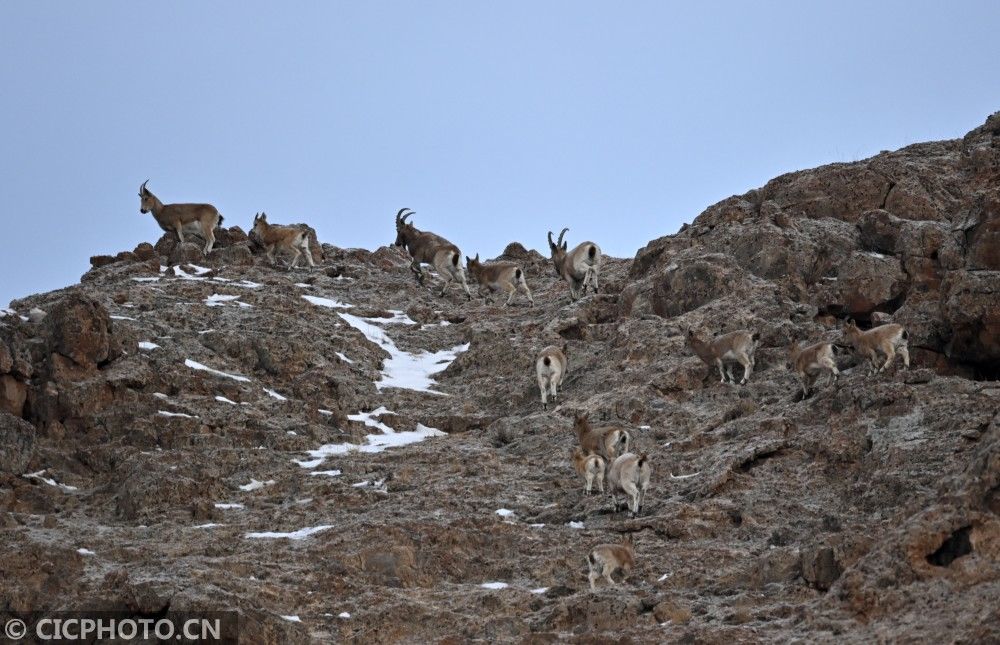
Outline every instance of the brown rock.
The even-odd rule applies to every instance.
[[[0,411],[8,413],[18,417],[22,416],[25,402],[27,398],[27,385],[8,374],[4,374],[0,376]]]
[[[26,473],[29,464],[34,453],[35,437],[35,427],[23,420],[5,412],[0,412],[0,444],[3,448],[0,452],[0,475],[12,475],[18,477]]]
[[[818,589],[826,591],[841,576],[842,569],[832,548],[828,547],[815,547],[802,551],[802,575],[805,580]]]
[[[109,358],[109,343],[111,322],[107,309],[97,301],[87,296],[73,294],[57,302],[53,307],[45,322],[48,332],[50,350],[70,359],[80,367],[85,368],[93,367]]]

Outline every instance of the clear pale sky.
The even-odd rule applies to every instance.
[[[0,7],[0,302],[75,283],[89,267],[88,256],[130,249],[161,234],[152,217],[139,215],[137,190],[143,179],[164,202],[208,201],[246,230],[257,210],[266,210],[273,223],[309,221],[325,243],[374,248],[394,240],[393,215],[401,206],[416,209],[415,224],[450,238],[468,253],[494,257],[512,239],[546,252],[545,231],[570,226],[569,243],[591,238],[614,256],[630,256],[650,239],[675,231],[712,203],[762,184],[780,173],[836,161],[852,161],[914,142],[959,137],[1000,107],[1000,2],[612,2],[564,1],[336,2],[5,2]]]

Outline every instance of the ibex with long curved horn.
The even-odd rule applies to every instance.
[[[461,285],[467,297],[471,300],[472,296],[466,281],[465,273],[460,263],[461,253],[457,246],[434,233],[421,231],[405,219],[416,213],[407,208],[399,209],[396,218],[397,237],[394,244],[406,248],[412,258],[411,269],[420,284],[424,285],[424,277],[421,264],[425,263],[433,265],[445,282],[439,295],[443,296],[450,282],[455,281]]]
[[[601,259],[601,251],[598,245],[589,241],[579,244],[571,251],[567,251],[567,243],[563,241],[563,236],[570,229],[564,228],[560,233],[557,241],[553,242],[551,230],[548,234],[548,241],[550,248],[552,261],[557,275],[566,280],[570,288],[571,298],[575,300],[586,294],[587,286],[591,285],[595,294],[598,290],[598,276]]]
[[[148,179],[140,186],[139,195],[141,199],[140,210],[142,214],[151,213],[161,228],[168,232],[176,232],[180,243],[184,243],[183,231],[186,229],[199,231],[201,236],[205,241],[204,253],[208,253],[212,250],[215,240],[214,229],[222,224],[223,218],[216,208],[209,204],[164,204],[152,193],[146,187]]]

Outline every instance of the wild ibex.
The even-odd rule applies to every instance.
[[[470,301],[472,296],[467,284],[464,271],[460,263],[461,254],[457,246],[434,233],[421,231],[405,219],[416,213],[407,208],[399,209],[396,218],[397,239],[393,244],[406,248],[412,258],[411,269],[420,284],[425,284],[421,263],[433,264],[444,281],[440,294],[442,297],[451,280],[460,283]]]
[[[223,218],[216,208],[209,204],[164,204],[146,188],[147,180],[140,187],[139,194],[141,201],[140,210],[142,214],[151,213],[161,228],[168,232],[176,232],[180,243],[184,243],[183,229],[198,230],[205,241],[204,253],[208,253],[213,249],[215,238],[214,229],[222,224]]]
[[[827,342],[821,342],[802,348],[798,342],[794,342],[789,348],[789,361],[793,369],[800,377],[804,397],[808,396],[813,386],[824,372],[828,374],[828,382],[835,383],[839,376],[839,372],[836,363],[832,344]]]
[[[543,410],[547,410],[548,398],[550,394],[554,401],[557,399],[558,390],[568,370],[568,363],[565,354],[559,347],[553,345],[545,347],[536,358],[536,375],[543,405]]]
[[[273,266],[275,262],[275,253],[276,249],[290,250],[294,253],[290,266],[295,267],[300,256],[304,254],[310,268],[315,266],[309,245],[309,237],[307,232],[295,227],[268,224],[265,212],[256,214],[251,232],[265,250],[266,255]]]
[[[735,384],[736,380],[732,372],[732,362],[739,363],[745,370],[740,384],[746,384],[755,366],[754,354],[760,333],[743,330],[727,333],[705,342],[698,338],[693,329],[689,329],[686,338],[687,343],[699,358],[708,365],[718,367],[722,383],[731,382]]]
[[[595,481],[600,492],[604,493],[605,461],[599,455],[585,452],[582,448],[578,446],[571,453],[571,459],[575,469],[585,480],[585,494],[590,495]]]
[[[861,331],[853,320],[848,320],[844,328],[843,335],[863,358],[867,358],[869,362],[869,374],[880,373],[890,366],[897,352],[902,357],[905,368],[909,369],[908,335],[903,326],[893,323],[884,325],[865,331]],[[885,356],[885,362],[879,367],[879,354]]]
[[[611,490],[613,505],[617,511],[618,505],[614,495],[619,490],[631,497],[631,502],[628,506],[632,513],[633,517],[638,515],[641,511],[646,491],[649,486],[650,478],[650,468],[647,454],[638,455],[628,452],[616,458],[612,463],[607,474],[607,479]]]
[[[466,267],[470,275],[479,285],[479,292],[481,296],[484,287],[490,292],[501,290],[509,294],[504,306],[509,306],[513,300],[518,290],[523,291],[533,307],[534,303],[532,295],[526,283],[523,270],[514,262],[495,262],[484,264],[480,262],[478,252],[474,259],[466,256]]]
[[[570,288],[571,298],[575,300],[586,294],[587,285],[592,285],[595,294],[598,290],[598,276],[601,259],[601,251],[598,245],[592,242],[584,242],[578,245],[571,251],[567,251],[567,243],[563,241],[563,236],[569,229],[564,227],[555,243],[552,239],[552,232],[548,231],[548,241],[550,248],[552,261],[557,275],[567,281]]]
[[[583,450],[588,453],[599,454],[609,465],[618,455],[628,451],[631,444],[631,436],[625,429],[613,426],[592,428],[586,415],[577,415],[574,422],[574,431]]]
[[[617,571],[621,571],[624,578],[635,565],[634,543],[630,532],[621,544],[601,544],[593,547],[588,555],[588,575],[591,591],[596,591],[596,581],[603,577],[610,586],[617,586],[611,575]]]

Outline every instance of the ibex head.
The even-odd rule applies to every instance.
[[[407,237],[412,234],[414,228],[413,224],[406,221],[406,219],[416,213],[408,208],[402,208],[397,213],[395,223],[396,223],[397,237],[394,243],[397,246],[406,246],[407,242]]]
[[[565,227],[560,233],[557,241],[553,242],[551,230],[548,233],[548,241],[555,270],[557,276],[561,275],[560,268],[562,262],[566,255],[568,243],[563,241],[563,237],[569,229]]]
[[[262,229],[266,227],[268,223],[266,219],[266,213],[261,212],[255,215],[253,226],[251,232],[259,236]]]
[[[148,178],[140,187],[138,195],[141,199],[140,206],[140,213],[145,214],[152,210],[154,197],[152,193],[145,187],[148,182]]]
[[[466,255],[467,270],[474,275],[478,275],[477,274],[482,265],[479,259],[479,255],[478,252],[474,258],[470,258]]]

